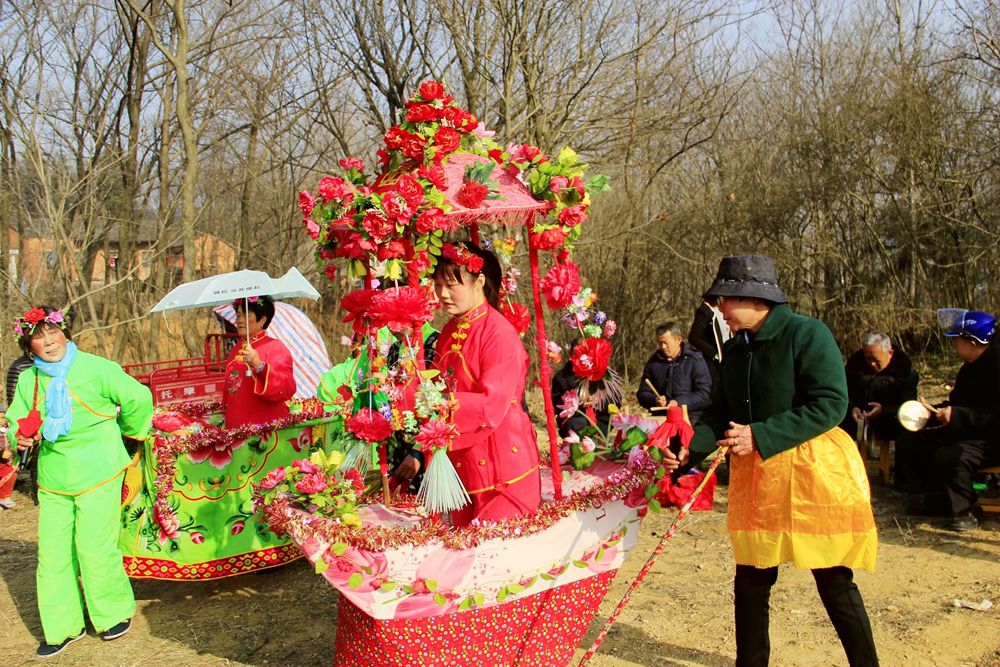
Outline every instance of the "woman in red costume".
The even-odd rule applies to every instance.
[[[290,352],[282,342],[267,336],[266,329],[273,318],[275,310],[272,298],[264,296],[236,300],[233,304],[236,314],[236,324],[239,336],[244,339],[243,343],[234,347],[226,361],[225,425],[228,429],[250,423],[265,423],[289,414],[286,401],[291,399],[296,389],[293,373],[293,362]]]
[[[452,443],[448,454],[471,499],[471,504],[451,513],[453,526],[465,526],[473,520],[492,521],[534,513],[540,505],[539,457],[534,428],[521,404],[529,367],[528,357],[515,327],[498,311],[501,270],[495,255],[470,243],[445,245],[434,273],[435,290],[442,307],[451,318],[444,327],[436,346],[436,365],[444,374],[458,404],[454,419],[459,435]]]

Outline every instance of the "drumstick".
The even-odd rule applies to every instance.
[[[663,397],[657,390],[648,377],[644,379],[644,380],[647,385],[657,398],[658,399]]]
[[[918,400],[921,404],[933,414],[936,415],[941,415],[941,409],[937,408],[932,405],[928,403],[924,397],[919,397]]]

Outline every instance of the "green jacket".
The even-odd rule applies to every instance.
[[[71,392],[73,421],[70,432],[51,442],[43,440],[38,451],[38,482],[41,487],[64,493],[74,494],[86,490],[112,477],[130,462],[121,435],[143,440],[148,436],[153,410],[150,390],[130,376],[116,362],[80,351],[77,355],[67,375],[67,383]],[[11,406],[5,415],[10,424],[8,439],[16,447],[17,420],[26,416],[32,407],[36,374],[38,379],[38,409],[44,421],[46,412],[45,397],[51,378],[34,367],[29,367],[20,374]]]
[[[701,417],[690,445],[692,452],[704,454],[713,451],[731,422],[751,426],[759,454],[765,459],[798,445],[837,426],[846,412],[848,401],[845,373],[840,351],[829,329],[820,321],[796,314],[786,304],[773,307],[756,334],[737,333],[724,348],[719,380],[715,386],[710,404]]]

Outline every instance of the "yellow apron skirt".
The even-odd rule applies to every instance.
[[[870,489],[864,464],[853,440],[838,427],[829,431],[766,460],[756,454],[730,458],[731,474],[728,507],[728,525],[736,563],[766,569],[789,561],[802,570],[837,566],[875,570],[878,540],[870,499]]]

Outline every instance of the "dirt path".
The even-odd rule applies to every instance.
[[[331,665],[337,602],[333,590],[300,561],[275,571],[206,583],[134,582],[139,606],[131,634],[107,644],[92,634],[46,664],[82,666],[170,666],[271,665],[308,666]],[[997,608],[984,612],[953,608],[954,598],[1000,603],[1000,520],[988,521],[981,530],[959,535],[936,528],[933,522],[904,517],[899,497],[886,489],[876,489],[875,506],[882,539],[878,570],[874,574],[859,572],[856,577],[870,613],[883,666],[1000,667],[1000,615]],[[674,539],[601,648],[593,667],[731,665],[733,660],[731,581],[734,568],[725,531],[725,493],[720,487],[714,511],[691,515]],[[42,664],[32,658],[40,633],[34,590],[36,510],[25,496],[17,493],[18,508],[0,514],[0,665]],[[783,568],[772,598],[772,665],[783,667],[841,665],[845,663],[838,640],[820,605],[809,573]],[[601,623],[671,521],[672,512],[646,518],[639,543],[601,608]],[[599,627],[596,620],[583,644],[587,646]]]

